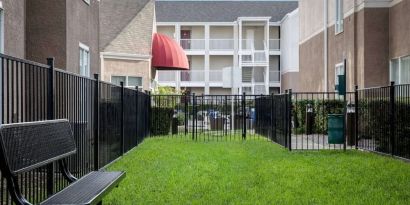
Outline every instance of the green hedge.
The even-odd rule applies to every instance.
[[[327,118],[329,114],[339,114],[343,113],[343,108],[344,108],[342,100],[299,100],[293,102],[293,108],[292,113],[294,117],[293,119],[295,128],[295,134],[305,133],[306,121],[305,123],[306,117],[306,108],[309,104],[312,106],[314,114],[314,130],[313,128],[314,133],[323,134],[327,134]]]
[[[150,121],[151,127],[151,135],[169,135],[171,126],[173,111],[174,113],[173,108],[162,107],[158,108],[159,107],[155,107],[151,108],[151,123]]]

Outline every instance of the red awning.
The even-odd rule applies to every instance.
[[[167,36],[162,34],[155,33],[153,37],[152,52],[152,66],[159,70],[188,70],[189,68],[188,59],[184,51],[180,45],[175,41]]]

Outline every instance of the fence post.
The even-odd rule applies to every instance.
[[[391,155],[395,155],[395,113],[396,115],[395,106],[395,83],[393,82],[391,82],[390,87],[390,141]]]
[[[196,100],[195,93],[192,94],[192,99],[193,103],[191,104],[193,104],[192,109],[192,140],[196,139],[195,138],[195,129],[196,113]]]
[[[100,110],[99,102],[100,96],[100,87],[99,74],[94,74],[95,81],[94,90],[94,169],[95,171],[99,170],[99,148],[100,122],[99,114]]]
[[[138,133],[139,126],[138,122],[139,122],[138,118],[139,102],[139,88],[140,87],[136,86],[136,109],[135,113],[136,129],[136,133],[137,141],[136,145],[138,145],[140,141],[139,137],[141,136],[138,136],[139,132]]]
[[[243,92],[242,99],[242,115],[243,119],[242,130],[242,137],[245,141],[246,139],[246,94],[247,93]]]
[[[188,112],[189,114],[188,110],[189,106],[188,105],[189,101],[188,94],[187,92],[184,97],[185,99],[184,110],[185,114],[184,112],[185,115],[184,120],[184,130],[185,136],[187,135],[188,131],[188,119],[189,115]]]
[[[289,151],[292,151],[292,89],[289,89],[288,94],[288,99],[287,103],[289,107],[288,108],[288,140],[289,138],[288,143]]]
[[[121,90],[121,120],[120,118],[121,124],[120,122],[121,126],[121,155],[125,154],[124,153],[124,143],[125,145],[124,140],[124,82],[120,82]]]
[[[148,111],[147,118],[147,131],[146,136],[147,134],[150,138],[151,132],[151,124],[152,108],[152,98],[151,93],[149,90],[147,93],[148,97],[147,98]]]
[[[274,99],[274,95],[272,92],[271,97],[271,134],[270,138],[271,136],[271,141],[275,141],[272,139],[274,139],[276,131],[275,132],[274,126],[276,118],[275,113]]]
[[[359,115],[358,108],[359,104],[358,95],[358,87],[356,84],[355,89],[355,95],[354,93],[355,101],[355,148],[358,149],[358,136],[359,132],[358,129],[359,131],[358,125],[359,119],[358,121]]]
[[[47,100],[47,120],[53,120],[55,115],[54,111],[54,107],[55,83],[54,68],[55,70],[54,63],[54,58],[47,58],[47,64],[49,67],[48,73]],[[48,165],[47,166],[47,182],[46,180],[47,188],[47,195],[49,198],[52,194],[53,196],[54,188],[54,164],[52,163]]]

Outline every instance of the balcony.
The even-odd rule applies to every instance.
[[[158,73],[158,82],[163,83],[174,83],[178,80],[177,79],[176,71],[157,71]]]
[[[232,39],[210,39],[210,44],[209,46],[210,50],[220,51],[233,50],[234,48],[234,40]]]
[[[269,50],[272,51],[280,51],[280,39],[269,39]]]
[[[255,51],[251,51],[250,53],[242,54],[241,61],[242,59],[242,65],[260,65],[267,64],[268,62],[268,52],[263,50],[259,50]]]
[[[205,80],[205,74],[204,70],[192,70],[190,71],[181,71],[180,74],[180,81],[183,82],[204,82]]]
[[[280,83],[280,71],[269,71],[269,83]]]
[[[204,50],[205,48],[205,39],[181,39],[180,41],[181,47],[185,50],[195,51],[200,50]]]
[[[219,83],[223,82],[223,71],[221,70],[210,70],[209,73],[209,82],[212,83]]]

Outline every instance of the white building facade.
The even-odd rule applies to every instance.
[[[276,93],[280,92],[281,82],[281,23],[286,14],[297,8],[297,2],[281,2],[275,1],[253,2],[249,1],[235,2],[196,1],[192,2],[168,1],[157,1],[156,5],[157,23],[157,32],[167,35],[179,42],[187,54],[190,66],[190,71],[158,71],[156,79],[159,86],[169,86],[199,94],[225,95],[245,93],[254,95]],[[248,12],[252,9],[253,14]]]

